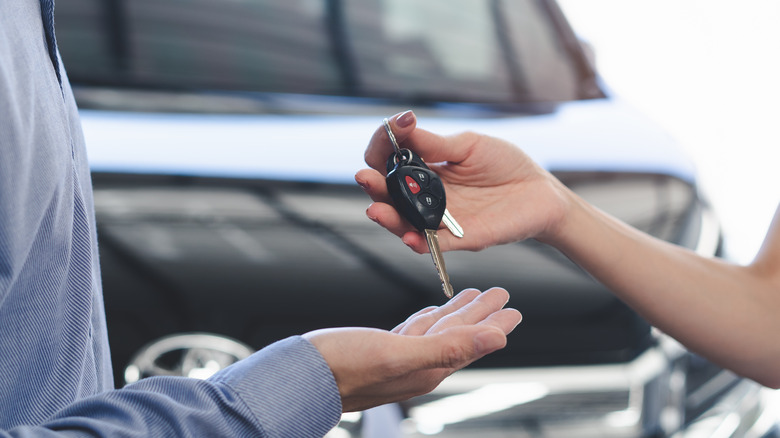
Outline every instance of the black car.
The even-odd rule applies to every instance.
[[[615,98],[603,84],[554,0],[289,0],[283,1],[239,0],[59,0],[56,34],[80,108],[92,164],[106,310],[117,386],[157,373],[203,377],[278,339],[323,327],[353,325],[390,329],[419,308],[444,302],[440,285],[429,256],[415,254],[363,215],[369,201],[351,178],[362,166],[363,147],[384,117],[413,108],[422,126],[440,133],[477,130],[511,140],[589,201],[651,235],[708,255],[717,255],[721,233],[696,183],[695,170],[667,135]],[[477,252],[451,252],[444,255],[454,288],[503,286],[512,294],[510,305],[521,310],[525,318],[504,349],[451,376],[431,395],[343,418],[332,437],[427,436],[456,437],[557,436],[590,437],[725,436],[762,436],[769,428],[761,388],[694,355],[654,328],[556,250],[533,240]]]

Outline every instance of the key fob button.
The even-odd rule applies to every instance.
[[[429,183],[430,183],[430,179],[428,174],[422,171],[417,170],[413,170],[412,173],[415,179],[419,182],[422,187],[428,187]]]
[[[419,202],[423,204],[426,208],[434,209],[438,207],[439,203],[439,198],[430,193],[424,192],[418,196]]]
[[[405,175],[405,181],[407,186],[411,192],[412,194],[416,194],[420,192],[421,191],[421,187],[419,183],[413,178],[411,176],[407,175],[406,177]]]

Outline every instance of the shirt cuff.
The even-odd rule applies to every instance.
[[[282,437],[299,438],[305,436],[323,436],[339,423],[342,408],[339,391],[331,370],[317,349],[310,342],[299,336],[294,336],[275,343],[257,352],[251,356],[215,374],[210,380],[230,387],[255,415],[268,437]]]

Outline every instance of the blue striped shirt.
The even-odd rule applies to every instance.
[[[102,298],[90,177],[77,110],[55,42],[53,0],[4,0],[0,2],[0,436],[64,436],[214,436],[321,437],[337,423],[341,409],[338,389],[327,365],[312,344],[297,336],[267,347],[246,360],[220,372],[207,381],[166,377],[153,377],[114,391]]]

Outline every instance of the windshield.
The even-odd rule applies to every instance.
[[[468,102],[509,103],[565,101],[580,98],[578,70],[551,18],[546,3],[536,0],[276,0],[60,0],[57,4],[57,37],[70,79],[74,84],[164,90],[221,90]]]

